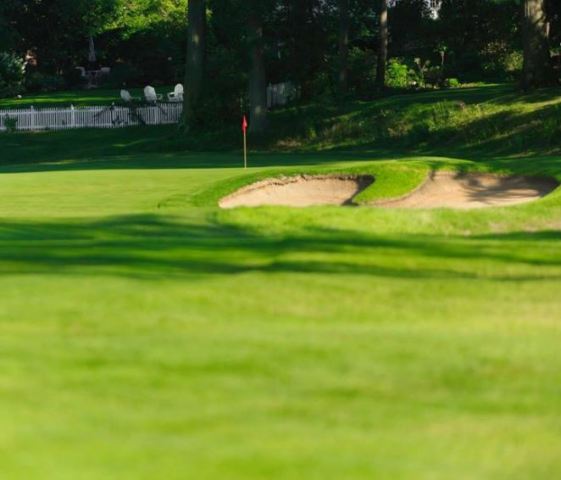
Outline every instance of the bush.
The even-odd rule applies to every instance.
[[[447,78],[449,79],[445,79],[444,82],[443,86],[446,88],[459,88],[461,85],[459,79],[455,78]]]
[[[8,133],[13,133],[17,131],[17,127],[18,119],[13,117],[6,116],[4,119],[4,125]]]
[[[391,59],[388,64],[387,68],[386,77],[386,85],[391,88],[407,88],[410,86],[413,74],[408,66],[399,59]]]
[[[483,53],[483,58],[482,67],[484,78],[492,80],[510,80],[514,79],[521,73],[523,66],[523,52],[516,50],[511,50],[507,44],[501,47],[503,48],[498,48],[490,54],[491,47],[489,46]]]
[[[23,85],[25,70],[25,66],[23,60],[10,53],[2,52],[0,55],[0,97],[8,97],[17,95],[23,91]]]
[[[65,83],[64,78],[56,75],[52,75],[44,74],[37,72],[33,72],[28,74],[25,82],[26,89],[33,92],[50,92],[60,90],[65,88]]]
[[[506,55],[503,60],[503,66],[506,72],[513,75],[516,75],[522,72],[523,66],[523,55],[522,51],[514,51],[507,54]]]

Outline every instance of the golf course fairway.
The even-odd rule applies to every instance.
[[[418,187],[430,171],[477,172],[561,178],[561,156],[476,161],[437,157],[401,157],[342,154],[259,154],[248,171],[239,168],[239,157],[232,154],[177,154],[161,157],[156,154],[123,158],[87,158],[8,165],[0,167],[0,373],[0,466],[6,479],[315,479],[550,480],[561,475],[561,307],[561,191],[523,205],[472,210],[315,207],[303,208],[273,207],[219,209],[219,199],[253,182],[281,175],[312,174],[372,175],[377,180],[356,198],[361,203],[402,196]]]

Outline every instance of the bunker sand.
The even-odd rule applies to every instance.
[[[409,208],[413,209],[434,208],[473,209],[488,207],[520,204],[530,202],[546,196],[559,186],[559,182],[551,178],[544,178],[520,176],[506,176],[478,173],[432,172],[420,187],[403,197],[375,202],[371,206],[386,208]],[[298,175],[288,177],[272,178],[251,184],[222,199],[218,204],[223,208],[273,206],[305,207],[319,205],[355,205],[354,197],[374,183],[374,177],[367,175]]]
[[[352,175],[297,175],[299,176],[284,177],[269,179],[254,183],[222,199],[219,204],[222,208],[269,206],[280,206],[303,207],[318,205],[353,205],[353,198],[374,182],[374,177],[366,175],[362,176]]]
[[[448,172],[433,172],[419,188],[402,198],[377,202],[376,205],[387,208],[441,208],[470,209],[521,204],[534,201],[547,195],[556,189],[560,184],[552,178],[545,178],[518,176],[505,176],[489,174],[469,173],[463,174]]]

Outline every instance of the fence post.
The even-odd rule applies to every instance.
[[[71,114],[71,124],[70,126],[73,130],[76,126],[75,111],[75,109],[74,105],[73,105],[70,106]]]
[[[31,106],[30,109],[30,130],[35,130],[36,121],[36,117],[35,110],[33,106]]]

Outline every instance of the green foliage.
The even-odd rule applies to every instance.
[[[113,0],[115,7],[115,14],[105,28],[110,31],[114,30],[123,32],[125,39],[138,33],[154,29],[158,29],[162,25],[177,25],[185,22],[185,16],[188,0]]]
[[[67,85],[78,86],[80,82],[74,76],[74,67],[87,64],[88,35],[94,35],[100,65],[116,68],[120,65],[130,65],[129,71],[117,71],[106,86],[177,83],[184,78],[186,34],[186,0],[3,0],[0,4],[0,42],[22,55],[31,50],[38,61],[38,72],[43,75],[63,75]],[[249,11],[256,8],[262,13],[265,23],[265,53],[268,81],[275,83],[289,80],[299,85],[304,101],[333,96],[338,42],[338,2],[334,0],[270,0],[251,3],[238,0],[208,0],[208,62],[213,63],[207,83],[225,90],[215,90],[207,111],[215,117],[237,108],[241,97],[239,85],[245,83],[248,69],[247,16]],[[389,83],[403,89],[407,82],[424,86],[424,73],[416,68],[411,59],[421,58],[432,66],[443,68],[436,77],[429,72],[429,82],[442,84],[444,78],[453,77],[464,81],[494,80],[515,80],[521,67],[521,10],[516,0],[496,2],[485,0],[444,0],[439,18],[431,18],[426,0],[398,0],[389,11],[390,58],[401,58],[414,72],[407,81],[404,67],[393,66]],[[364,99],[372,97],[377,30],[377,3],[367,0],[350,0],[349,95]],[[557,46],[561,37],[561,7],[549,2],[548,7],[552,44]],[[47,81],[47,88],[52,88],[53,81]],[[217,62],[222,62],[222,68],[216,68]]]
[[[14,96],[22,92],[25,69],[23,60],[22,60],[14,54],[4,52],[0,52],[0,98]]]
[[[461,84],[458,78],[449,78],[444,80],[444,86],[447,88],[458,88],[462,85]]]
[[[482,70],[486,78],[502,80],[517,80],[522,72],[523,62],[523,55],[521,50],[512,50],[510,45],[503,43],[499,46],[491,44],[486,47],[481,54],[482,62]]]
[[[17,117],[11,117],[7,115],[6,115],[3,120],[5,120],[3,122],[7,132],[9,133],[13,133],[17,131],[17,127],[18,121]]]
[[[504,80],[508,78],[509,74],[505,67],[506,58],[521,48],[522,9],[518,0],[493,1],[483,0],[443,0],[437,31],[439,39],[445,42],[449,49],[448,61],[446,67],[446,75],[457,77],[465,81],[472,81],[484,79]]]
[[[394,58],[388,62],[386,77],[386,85],[391,88],[401,88],[399,89],[408,88],[411,84],[411,77],[412,77],[410,69],[402,60]]]
[[[517,51],[513,51],[506,54],[503,60],[502,66],[503,66],[505,73],[516,76],[522,71],[523,65],[523,53],[518,50]]]

